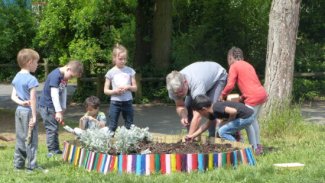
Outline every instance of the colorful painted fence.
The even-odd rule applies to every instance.
[[[106,174],[112,172],[117,173],[135,173],[138,175],[149,175],[154,173],[169,174],[173,172],[180,172],[203,171],[226,167],[236,167],[240,165],[255,165],[256,163],[251,148],[247,147],[240,150],[229,152],[202,154],[141,154],[119,155],[111,155],[98,152],[94,152],[68,142],[64,142],[63,160],[78,167],[82,167],[89,171],[95,171]]]

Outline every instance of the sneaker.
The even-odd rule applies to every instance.
[[[14,171],[16,172],[20,172],[25,168],[21,167],[14,167]]]
[[[54,153],[50,152],[47,154],[47,158],[52,158],[54,155]]]
[[[263,154],[264,150],[263,152],[263,146],[261,144],[257,144],[257,148],[260,154]]]
[[[60,154],[64,153],[60,150],[56,150],[52,152],[55,154]]]
[[[43,168],[43,167],[38,166],[34,168],[28,168],[26,169],[26,173],[30,173],[39,172],[48,173],[48,169]]]

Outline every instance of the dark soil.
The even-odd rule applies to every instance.
[[[142,154],[143,151],[149,150],[151,152],[149,153],[158,154],[171,154],[175,153],[180,154],[201,153],[227,152],[237,150],[239,149],[236,147],[234,147],[229,143],[225,144],[213,144],[209,143],[189,142],[166,143],[156,142],[141,142],[140,144],[131,151],[126,154]],[[113,155],[117,155],[120,153],[118,153],[113,150],[112,150],[107,153]]]
[[[151,142],[153,143],[149,143],[145,144],[145,143],[139,145],[140,147],[137,153],[139,153],[142,151],[147,149],[151,151],[151,153],[164,153],[169,154],[176,153],[180,154],[199,153],[203,153],[222,152],[226,152],[231,151],[239,149],[231,146],[233,145],[229,144],[212,144],[208,143],[190,142],[167,143],[165,143]]]

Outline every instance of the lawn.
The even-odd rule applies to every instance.
[[[283,115],[278,115],[271,120],[262,122],[262,139],[263,143],[269,150],[264,155],[256,157],[257,166],[239,166],[237,169],[227,168],[204,172],[182,173],[174,173],[170,175],[162,175],[158,174],[149,176],[139,176],[131,174],[126,174],[110,173],[105,175],[94,172],[88,172],[84,169],[80,168],[76,168],[62,161],[60,156],[49,159],[46,156],[47,152],[45,144],[45,136],[42,129],[39,136],[39,142],[38,161],[40,165],[48,169],[48,173],[36,172],[29,174],[24,171],[17,172],[13,170],[13,155],[15,142],[8,143],[1,141],[0,158],[0,182],[65,182],[168,182],[250,182],[312,182],[325,182],[325,126],[308,124],[302,121],[300,115],[297,115],[297,111],[291,109],[290,111],[285,111]],[[305,167],[301,169],[280,169],[273,166],[274,163],[288,163],[291,162],[297,162],[305,164]],[[75,138],[70,134],[64,133],[61,129],[60,142]],[[0,119],[6,118],[4,116],[10,116],[10,112],[0,110]],[[1,127],[2,134],[7,135],[12,135]]]

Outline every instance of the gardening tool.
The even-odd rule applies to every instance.
[[[34,127],[30,127],[29,125],[28,132],[26,139],[26,146],[30,145],[32,138],[32,132]]]

